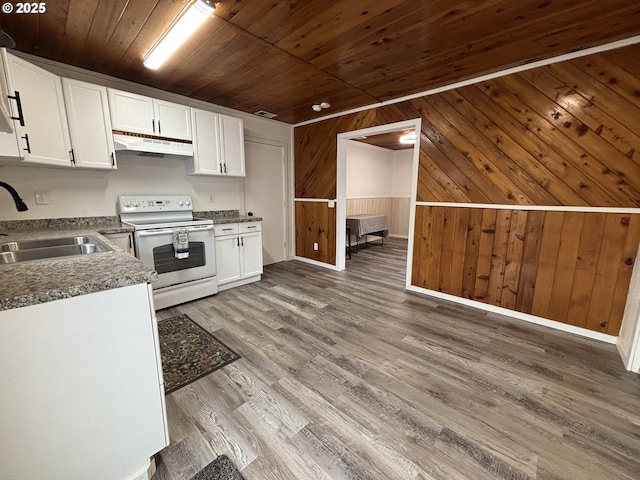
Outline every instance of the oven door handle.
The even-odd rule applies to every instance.
[[[173,231],[177,229],[168,228],[166,229],[162,229],[144,230],[136,231],[136,235],[140,237],[146,237],[160,235],[165,235],[169,233],[173,233]],[[188,229],[189,233],[209,231],[214,229],[213,225],[208,226],[200,227],[197,228],[184,227]]]

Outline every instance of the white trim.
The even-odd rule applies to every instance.
[[[518,66],[447,85],[413,94],[344,111],[302,122],[293,125],[294,128],[323,121],[329,119],[338,117],[371,109],[394,104],[417,98],[423,97],[466,86],[524,71],[559,62],[573,59],[635,44],[640,42],[640,35],[635,36],[602,45],[557,56]]]
[[[338,270],[338,269],[335,265],[318,261],[304,257],[299,256],[295,256],[294,255],[293,260],[297,260],[302,262],[311,264],[316,266],[333,270]]]
[[[374,135],[401,130],[414,129],[418,132],[421,131],[421,118],[417,118],[399,122],[371,127],[359,130],[343,132],[337,135],[337,181],[336,244],[336,266],[338,271],[344,270],[346,266],[346,256],[345,252],[346,242],[346,230],[337,226],[346,225],[346,162],[348,142],[357,137]],[[415,208],[414,201],[417,190],[417,172],[419,157],[419,140],[421,136],[417,136],[417,141],[413,148],[414,156],[414,168],[412,182],[412,202],[410,214],[410,238],[408,248],[412,251],[412,225]],[[407,265],[407,273],[411,264],[410,255]]]
[[[359,141],[357,141],[354,139],[349,139],[348,142],[358,146],[358,147],[366,149],[388,153],[390,149],[388,148],[378,146]]]
[[[295,140],[294,129],[291,127],[289,134],[289,142],[290,148],[288,152],[289,157],[288,168],[289,195],[287,199],[289,216],[289,235],[288,237],[290,240],[287,245],[287,259],[291,259],[295,256],[296,248],[296,216],[295,209],[296,205],[295,200],[295,148]]]
[[[432,206],[453,207],[476,208],[502,209],[515,210],[559,211],[579,212],[588,213],[612,213],[635,214],[640,214],[640,208],[630,207],[602,207],[580,206],[550,206],[528,205],[477,204],[471,203],[439,202],[415,202],[417,206]]]
[[[466,305],[493,313],[502,315],[566,332],[612,344],[616,344],[618,337],[559,322],[536,316],[472,300],[419,287],[410,284],[407,290],[451,301],[455,303]]]
[[[309,198],[294,198],[295,203],[296,202],[315,202],[319,203],[324,202],[322,203],[327,203],[331,201],[337,201],[334,199],[329,199]]]

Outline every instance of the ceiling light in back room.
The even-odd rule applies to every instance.
[[[400,139],[400,143],[405,144],[415,144],[416,139],[416,135],[415,131],[401,136]]]
[[[212,3],[207,0],[198,0],[192,4],[172,26],[164,36],[154,47],[147,56],[143,63],[148,68],[154,70],[159,68],[204,22],[214,12],[215,8]]]

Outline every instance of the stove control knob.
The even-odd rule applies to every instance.
[[[124,205],[125,208],[129,208],[131,205],[132,204],[128,201],[124,201],[123,205]]]
[[[180,201],[179,199],[178,204],[181,208],[184,204],[185,203],[181,200]]]
[[[191,204],[190,200],[186,200],[185,204],[186,206],[190,206]]]
[[[139,208],[140,204],[138,201],[134,201],[133,204],[133,206],[137,208],[138,206]]]

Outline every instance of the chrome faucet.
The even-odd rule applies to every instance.
[[[28,207],[20,197],[16,190],[10,185],[4,182],[0,182],[0,186],[6,189],[12,196],[16,206],[17,211],[22,212],[28,210]]]

